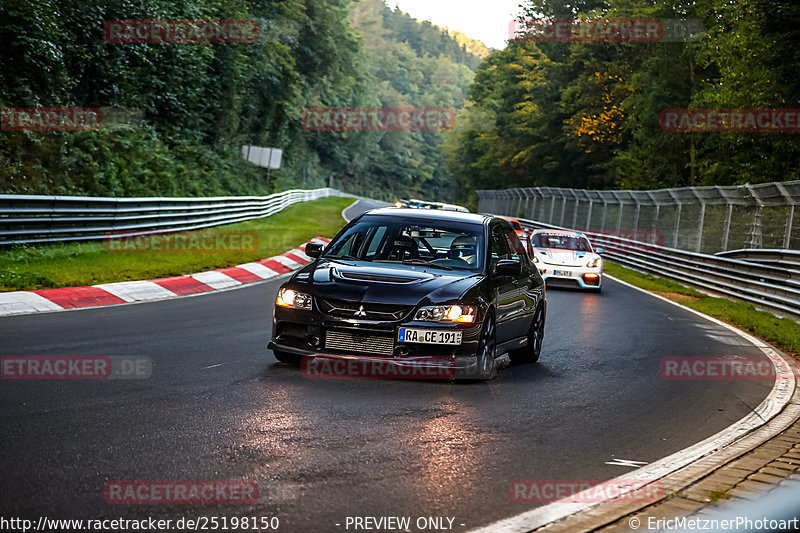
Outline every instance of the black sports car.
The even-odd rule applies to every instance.
[[[318,244],[307,244],[306,254],[317,259],[293,275],[279,290],[275,307],[272,342],[268,345],[279,361],[298,364],[304,356],[378,361],[402,367],[444,365],[453,369],[452,378],[486,380],[493,376],[496,356],[508,352],[514,362],[537,362],[542,348],[546,311],[545,285],[509,223],[496,217],[456,212],[387,208],[370,211],[353,220],[324,249]]]

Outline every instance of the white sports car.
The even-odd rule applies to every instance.
[[[599,254],[604,251],[600,248],[595,251],[588,239],[583,233],[574,231],[548,230],[536,230],[529,236],[529,247],[533,261],[548,285],[557,285],[592,290],[601,293],[603,277],[603,260]]]

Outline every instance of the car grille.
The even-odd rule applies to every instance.
[[[398,306],[379,304],[363,304],[359,302],[354,302],[341,300],[323,299],[318,300],[318,307],[322,312],[336,317],[375,320],[382,321],[389,321],[400,320],[408,314],[413,308],[406,306],[402,307]]]
[[[394,352],[394,337],[368,334],[359,334],[347,332],[330,330],[326,332],[325,341],[325,348],[328,350],[334,350],[373,355],[391,356]]]

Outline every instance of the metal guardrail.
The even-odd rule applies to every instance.
[[[796,269],[716,255],[709,255],[650,244],[601,233],[582,231],[591,239],[594,246],[604,248],[603,256],[624,266],[643,272],[674,280],[706,291],[749,302],[776,313],[800,316],[800,269]],[[536,229],[570,229],[525,219],[519,219],[523,226]],[[800,251],[778,251],[796,258],[800,257]]]
[[[672,248],[708,253],[743,248],[769,248],[800,249],[800,202],[800,180],[752,185],[687,187],[653,190],[593,190],[544,187],[478,191],[480,212],[503,212],[512,217],[520,217],[594,232],[625,231],[634,234],[641,230],[657,230]]]
[[[191,230],[238,222],[270,216],[295,203],[308,201],[330,196],[351,196],[329,187],[312,190],[291,190],[264,197],[152,198],[123,198],[11,195],[0,195],[0,245],[99,240],[111,235],[120,237]]]
[[[744,249],[724,252],[720,252],[714,255],[737,259],[789,269],[796,269],[800,270],[800,250],[760,249]]]

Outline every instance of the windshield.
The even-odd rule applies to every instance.
[[[416,220],[366,217],[347,230],[330,244],[325,257],[333,259],[341,259],[383,263],[394,263],[436,267],[447,270],[460,270],[479,271],[483,262],[483,227],[479,225],[461,225],[432,220]]]
[[[568,235],[539,233],[531,237],[532,246],[538,248],[544,248],[559,249],[586,252],[592,252],[591,246],[587,239],[582,237]]]

